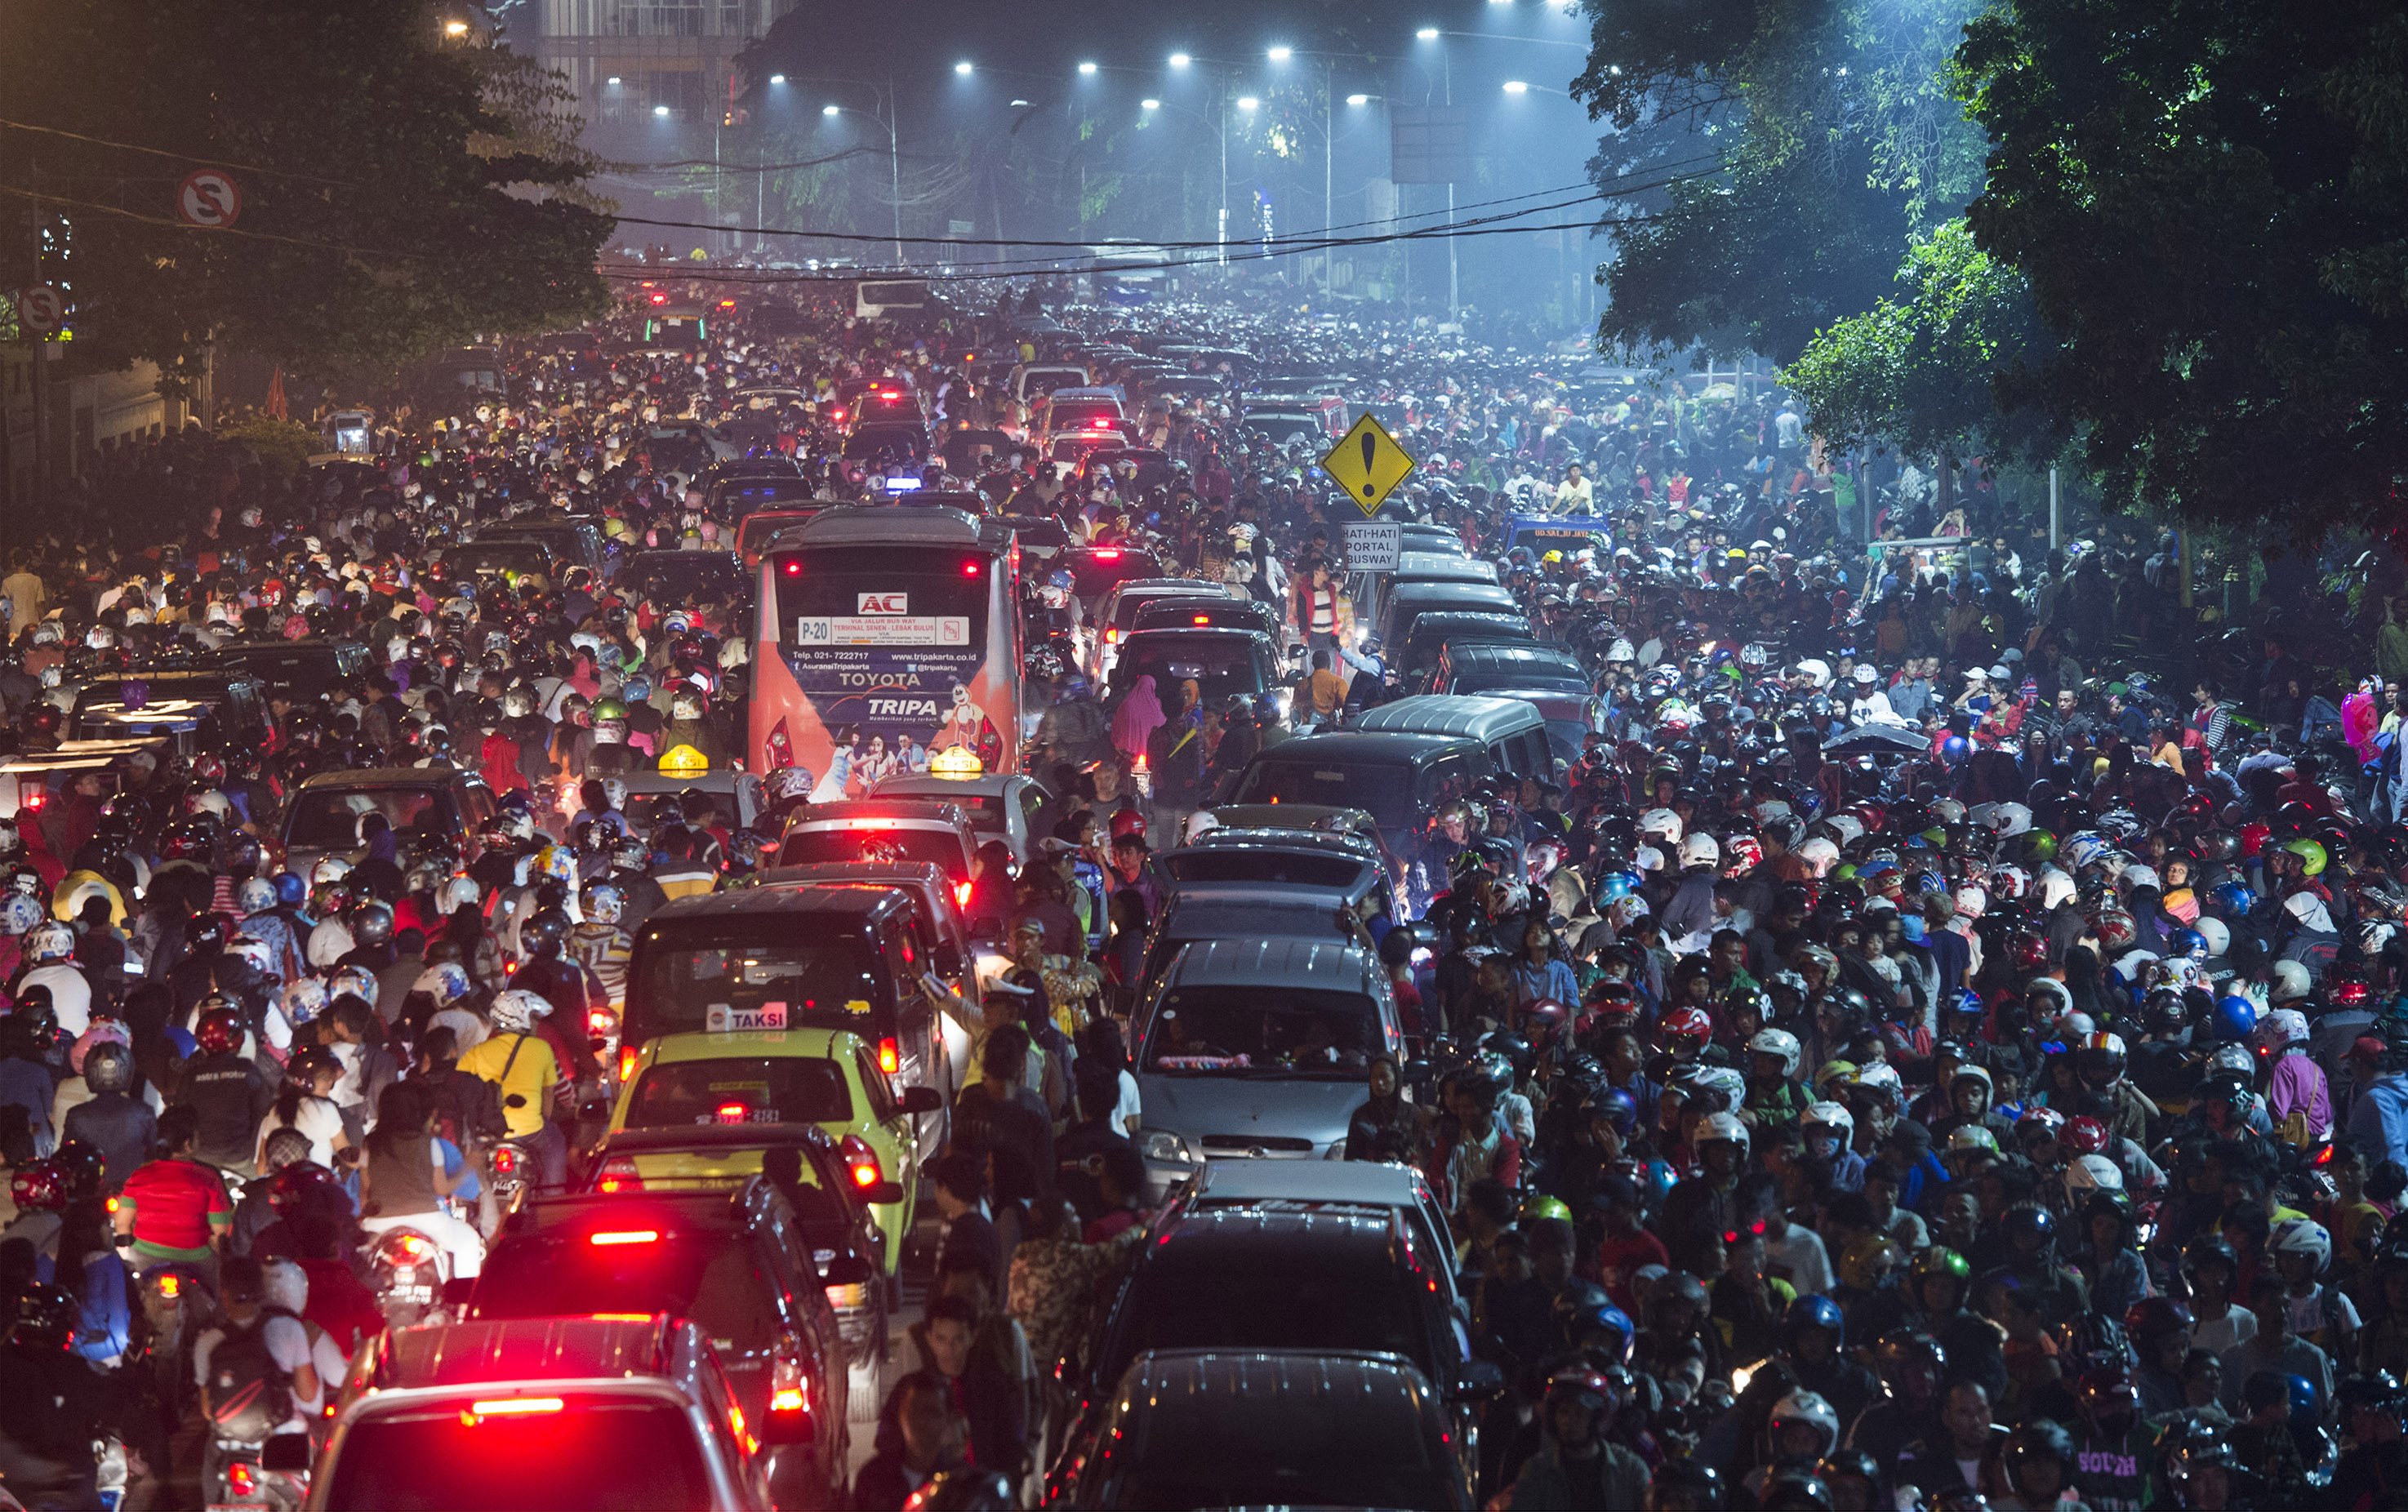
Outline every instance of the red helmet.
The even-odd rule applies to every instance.
[[[1563,1025],[1571,1016],[1570,1010],[1560,1000],[1537,1000],[1523,1010],[1524,1037],[1534,1045],[1542,1047],[1552,1043]]]
[[[2033,933],[2024,933],[2015,937],[2013,947],[2014,964],[2018,972],[2028,973],[2043,970],[2048,965],[2049,945],[2045,936]]]
[[[1660,1024],[1661,1031],[1668,1039],[1677,1044],[1685,1043],[1693,1048],[1701,1048],[1712,1039],[1713,1026],[1710,1016],[1698,1007],[1684,1006],[1674,1008],[1665,1015]]]
[[[2043,1133],[2052,1139],[2061,1138],[2069,1121],[2059,1110],[2044,1105],[2030,1105],[2026,1107],[2014,1125],[2017,1135],[2028,1135],[2034,1133]]]
[[[2242,852],[2244,857],[2255,858],[2259,856],[2272,834],[2272,827],[2262,820],[2253,820],[2241,826],[2239,832]]]
[[[204,1009],[198,1018],[194,1036],[204,1053],[220,1054],[236,1050],[242,1043],[245,1032],[241,1016],[234,1007],[222,1006]]]
[[[2103,948],[2108,951],[2119,953],[2130,948],[2137,937],[2137,928],[2130,915],[2119,908],[2104,908],[2100,911],[2094,920],[2094,929]]]
[[[2088,1115],[2081,1115],[2070,1120],[2063,1138],[2072,1157],[2102,1153],[2108,1143],[2108,1129],[2099,1119]]]
[[[49,1160],[38,1160],[19,1167],[11,1177],[10,1187],[15,1205],[21,1210],[64,1211],[68,1203],[68,1181],[65,1174]]]
[[[1131,834],[1142,837],[1146,832],[1146,822],[1142,814],[1135,808],[1123,808],[1112,815],[1110,826],[1111,838],[1115,841]]]

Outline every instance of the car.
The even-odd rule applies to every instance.
[[[1347,730],[1298,735],[1263,749],[1227,782],[1216,802],[1240,805],[1297,804],[1360,808],[1371,814],[1391,851],[1409,852],[1411,834],[1421,819],[1496,773],[1497,768],[1481,743],[1461,736]]]
[[[1527,705],[1541,716],[1552,754],[1567,772],[1580,762],[1591,737],[1607,730],[1607,701],[1594,693],[1545,687],[1500,687],[1488,690],[1484,695]]]
[[[933,445],[927,427],[916,421],[882,421],[854,427],[843,441],[839,453],[845,461],[857,463],[873,471],[916,468],[929,460]]]
[[[1223,825],[1157,857],[1155,865],[1178,889],[1199,883],[1248,882],[1334,889],[1358,903],[1380,900],[1386,879],[1383,855],[1375,840],[1358,834],[1295,828],[1238,828]]]
[[[979,842],[1003,842],[1017,865],[1027,863],[1037,843],[1036,821],[1049,796],[1042,785],[1025,774],[991,773],[973,777],[956,778],[922,774],[899,774],[881,781],[873,791],[873,798],[931,799],[965,809]]]
[[[96,776],[102,784],[99,796],[107,803],[122,790],[131,758],[138,753],[150,756],[155,767],[165,764],[167,752],[165,742],[155,739],[68,741],[52,749],[0,757],[0,816],[27,823],[75,781],[85,776]]]
[[[1130,630],[1132,634],[1159,629],[1211,628],[1232,628],[1256,631],[1277,639],[1282,628],[1277,609],[1253,599],[1216,593],[1202,596],[1153,598],[1141,603]]]
[[[1400,551],[1433,552],[1459,555],[1469,555],[1459,532],[1448,526],[1406,521],[1400,527]]]
[[[495,812],[493,794],[477,773],[445,766],[368,768],[322,772],[307,778],[288,799],[280,834],[285,867],[307,878],[317,860],[327,855],[348,855],[361,848],[358,824],[371,811],[383,815],[406,848],[412,831],[435,837],[460,855],[464,863],[478,855],[478,830]]]
[[[1359,713],[1348,728],[1366,733],[1405,733],[1464,737],[1479,743],[1498,771],[1518,777],[1552,778],[1556,776],[1554,753],[1541,714],[1526,702],[1493,696],[1426,694],[1393,700]]]
[[[1217,1159],[1333,1159],[1342,1155],[1350,1118],[1362,1102],[1369,1063],[1381,1054],[1404,1062],[1403,1034],[1385,972],[1369,944],[1347,939],[1254,938],[1225,935],[1182,946],[1142,997],[1131,1029],[1143,1120],[1137,1141],[1156,1194],[1188,1178],[1207,1161]]]
[[[1096,1509],[1218,1505],[1353,1505],[1466,1512],[1476,1506],[1477,1455],[1457,1438],[1446,1401],[1411,1362],[1398,1353],[1351,1350],[1205,1348],[1144,1350],[1129,1362],[1091,1435],[1074,1449],[1063,1476],[1070,1490],[1048,1505]]]
[[[1393,682],[1401,687],[1415,688],[1422,685],[1446,646],[1453,644],[1538,644],[1531,624],[1519,611],[1484,610],[1427,612],[1416,616],[1403,643],[1388,642],[1386,663]]]
[[[738,770],[727,762],[697,772],[669,752],[664,752],[662,761],[611,774],[625,787],[624,809],[630,819],[639,823],[647,814],[657,814],[664,800],[675,800],[682,812],[682,797],[691,792],[710,795],[721,813],[738,826],[749,826],[764,808],[762,780],[759,774]]]
[[[1048,441],[1070,434],[1096,433],[1108,435],[1116,443],[1125,439],[1125,409],[1122,394],[1115,389],[1092,387],[1065,387],[1052,390],[1032,423],[1040,439]]]
[[[470,1292],[466,1316],[474,1322],[543,1319],[561,1315],[668,1314],[691,1319],[708,1336],[734,1390],[738,1408],[768,1446],[764,1470],[781,1503],[800,1503],[843,1485],[847,1471],[849,1354],[826,1288],[870,1279],[859,1259],[824,1270],[794,1210],[774,1182],[755,1177],[730,1191],[535,1197],[507,1217]]]
[[[1359,603],[1356,611],[1356,627],[1367,635],[1376,635],[1384,646],[1393,647],[1412,642],[1419,618],[1431,613],[1486,613],[1520,616],[1522,606],[1510,590],[1495,583],[1417,580],[1395,585],[1386,592],[1380,614],[1369,615]]]
[[[1247,1355],[1267,1351],[1392,1356],[1407,1362],[1436,1390],[1449,1431],[1473,1453],[1478,1418],[1505,1381],[1495,1364],[1470,1357],[1463,1315],[1440,1277],[1455,1262],[1453,1254],[1429,1254],[1404,1216],[1275,1201],[1184,1212],[1159,1223],[1116,1291],[1080,1368],[1069,1376],[1072,1423],[1047,1488],[1058,1497],[1068,1490],[1072,1470],[1091,1466],[1125,1373],[1140,1357],[1159,1350],[1207,1350]],[[1378,1505],[1340,1487],[1345,1505]]]
[[[1163,568],[1152,552],[1135,547],[1068,545],[1054,563],[1072,572],[1074,595],[1088,604],[1096,606],[1116,588],[1125,583],[1158,578]]]
[[[615,586],[630,589],[661,606],[744,599],[752,586],[752,578],[733,550],[657,549],[635,552],[624,561],[613,579]]]
[[[1497,586],[1498,579],[1494,563],[1456,552],[1403,550],[1398,555],[1396,567],[1389,571],[1354,574],[1350,584],[1354,611],[1359,621],[1379,624],[1390,594],[1412,585],[1453,583]]]
[[[66,738],[79,741],[165,740],[180,754],[225,751],[257,746],[266,736],[267,721],[263,684],[240,670],[136,668],[91,678],[79,689],[63,730]]]
[[[1270,694],[1283,712],[1292,692],[1278,642],[1263,632],[1242,628],[1184,628],[1132,631],[1122,637],[1110,671],[1109,694],[1115,698],[1134,687],[1140,677],[1153,677],[1155,692],[1167,713],[1177,711],[1181,682],[1197,681],[1204,708],[1216,710],[1232,695],[1244,695],[1251,703]]]
[[[536,577],[549,582],[564,564],[556,561],[540,542],[523,537],[501,536],[431,549],[431,560],[440,563],[448,580],[460,583],[498,577],[512,582],[523,577]]]
[[[355,678],[370,667],[370,649],[355,639],[309,637],[304,639],[233,643],[210,654],[216,667],[255,681],[268,697],[280,692],[299,703],[314,703],[321,694],[337,684]]]
[[[602,531],[591,524],[553,515],[537,514],[509,519],[482,528],[476,538],[480,541],[525,540],[540,544],[551,555],[566,565],[583,566],[598,580],[607,575],[609,561]]]
[[[851,1178],[863,1191],[889,1180],[901,1189],[899,1200],[871,1205],[883,1240],[882,1271],[896,1275],[917,1211],[923,1134],[941,1125],[944,1101],[932,1087],[896,1087],[868,1043],[848,1031],[803,1028],[777,1032],[668,1034],[648,1041],[638,1053],[633,1077],[623,1082],[610,1117],[609,1133],[629,1129],[676,1129],[731,1124],[816,1123],[837,1140]]]
[[[824,504],[815,504],[809,506],[773,506],[757,508],[744,515],[738,523],[735,548],[742,563],[748,568],[757,567],[770,542],[781,531],[804,523],[819,513]]]
[[[1005,382],[1010,398],[1032,408],[1047,394],[1058,388],[1086,387],[1092,383],[1092,375],[1087,366],[1050,363],[1034,363],[1015,366]]]
[[[1456,1248],[1447,1215],[1422,1170],[1412,1165],[1368,1161],[1306,1162],[1261,1161],[1209,1161],[1189,1181],[1173,1190],[1161,1220],[1167,1226],[1184,1213],[1233,1208],[1286,1206],[1297,1210],[1359,1212],[1379,1217],[1397,1214],[1426,1254],[1453,1255]],[[1451,1266],[1440,1266],[1446,1287],[1453,1293],[1459,1279]]]
[[[941,866],[956,892],[956,903],[968,906],[973,857],[982,842],[965,806],[939,797],[918,795],[841,800],[811,805],[796,812],[781,840],[776,863],[782,867],[827,862],[927,861]]]
[[[1240,428],[1279,448],[1300,444],[1311,447],[1326,447],[1331,438],[1326,426],[1319,415],[1300,410],[1262,409],[1247,413],[1240,422]]]
[[[464,1488],[472,1487],[479,1506],[674,1507],[692,1512],[769,1512],[774,1505],[758,1446],[777,1426],[754,1423],[702,1328],[646,1307],[616,1316],[438,1324],[384,1333],[368,1346],[344,1385],[314,1471],[304,1512],[409,1512],[464,1505]]]
[[[1593,680],[1577,655],[1560,646],[1487,642],[1453,642],[1442,645],[1424,692],[1435,694],[1491,694],[1498,690],[1547,690],[1578,694],[1590,692]]]
[[[1194,882],[1172,888],[1150,920],[1140,955],[1139,984],[1140,992],[1157,979],[1183,947],[1221,939],[1304,939],[1312,942],[1372,943],[1356,899],[1341,889],[1241,882]]]

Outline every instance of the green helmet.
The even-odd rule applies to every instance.
[[[594,702],[591,711],[593,718],[596,720],[607,719],[624,720],[628,717],[625,704],[616,697],[607,696]]]
[[[2055,860],[2058,849],[2058,843],[2056,835],[2049,831],[2036,829],[2026,833],[2024,838],[2028,855],[2035,862],[2046,862]]]
[[[1926,1251],[1916,1262],[1914,1271],[1916,1278],[1945,1275],[1961,1282],[1970,1278],[1970,1265],[1965,1257],[1953,1249],[1935,1246]]]
[[[1574,1220],[1570,1208],[1559,1199],[1542,1194],[1533,1196],[1526,1201],[1520,1213],[1523,1222],[1534,1222],[1541,1220],[1556,1219],[1569,1223]]]
[[[2300,859],[2304,874],[2312,877],[2319,875],[2326,868],[2329,857],[2325,846],[2317,840],[2301,837],[2284,842],[2282,849]]]

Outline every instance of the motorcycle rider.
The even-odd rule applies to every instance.
[[[121,1191],[111,1218],[121,1247],[131,1246],[137,1272],[163,1264],[189,1265],[205,1277],[213,1276],[233,1220],[233,1204],[216,1169],[197,1157],[200,1114],[189,1104],[168,1107],[158,1119],[157,1156],[132,1172]]]

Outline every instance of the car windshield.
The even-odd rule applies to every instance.
[[[337,789],[303,792],[295,801],[287,825],[286,843],[291,848],[348,850],[364,844],[359,833],[359,821],[369,813],[382,813],[397,834],[406,834],[430,821],[439,830],[447,830],[448,807],[437,790],[423,788],[384,788],[380,789]]]
[[[1159,1264],[1141,1269],[1118,1310],[1123,1322],[1112,1340],[1114,1358],[1103,1362],[1109,1379],[1116,1376],[1138,1353],[1150,1349],[1199,1348],[1381,1351],[1400,1354],[1430,1373],[1432,1347],[1412,1293],[1419,1283],[1386,1266],[1340,1265],[1298,1246],[1248,1265]],[[1349,1496],[1345,1505],[1378,1505]],[[1240,1505],[1217,1498],[1205,1505]]]
[[[758,928],[784,938],[744,940],[645,939],[638,979],[630,984],[629,1018],[649,1033],[774,1031],[809,1024],[847,1028],[870,1016],[879,991],[867,944],[856,934],[811,926],[807,938],[796,939],[804,926],[765,918]]]
[[[625,1122],[631,1128],[848,1121],[852,1117],[851,1091],[842,1068],[832,1059],[777,1055],[655,1063],[635,1085]]]
[[[552,568],[550,553],[539,544],[531,540],[502,540],[468,544],[446,551],[444,560],[454,575],[473,575],[495,573],[551,575]]]
[[[666,604],[732,595],[744,587],[744,575],[729,552],[698,550],[649,556],[634,564],[627,575],[628,583],[657,602]]]
[[[701,1512],[711,1505],[710,1480],[692,1425],[674,1403],[598,1396],[564,1398],[561,1411],[479,1417],[455,1405],[442,1409],[374,1416],[343,1434],[326,1505],[356,1512]]]
[[[1172,709],[1180,682],[1197,680],[1204,705],[1215,707],[1231,693],[1256,695],[1265,690],[1266,678],[1254,656],[1253,645],[1247,641],[1181,637],[1162,640],[1146,639],[1125,644],[1113,669],[1112,683],[1116,689],[1133,688],[1139,676],[1153,676],[1157,695],[1166,699],[1166,713]]]
[[[1382,1040],[1373,1002],[1362,994],[1264,986],[1213,985],[1178,987],[1163,996],[1151,1018],[1140,1065],[1156,1074],[1278,1073],[1288,1077],[1361,1077]]]
[[[1230,802],[1240,804],[1274,804],[1288,803],[1354,807],[1369,811],[1383,829],[1395,830],[1411,822],[1412,786],[1408,773],[1398,767],[1374,767],[1343,763],[1265,759],[1251,766]]]

